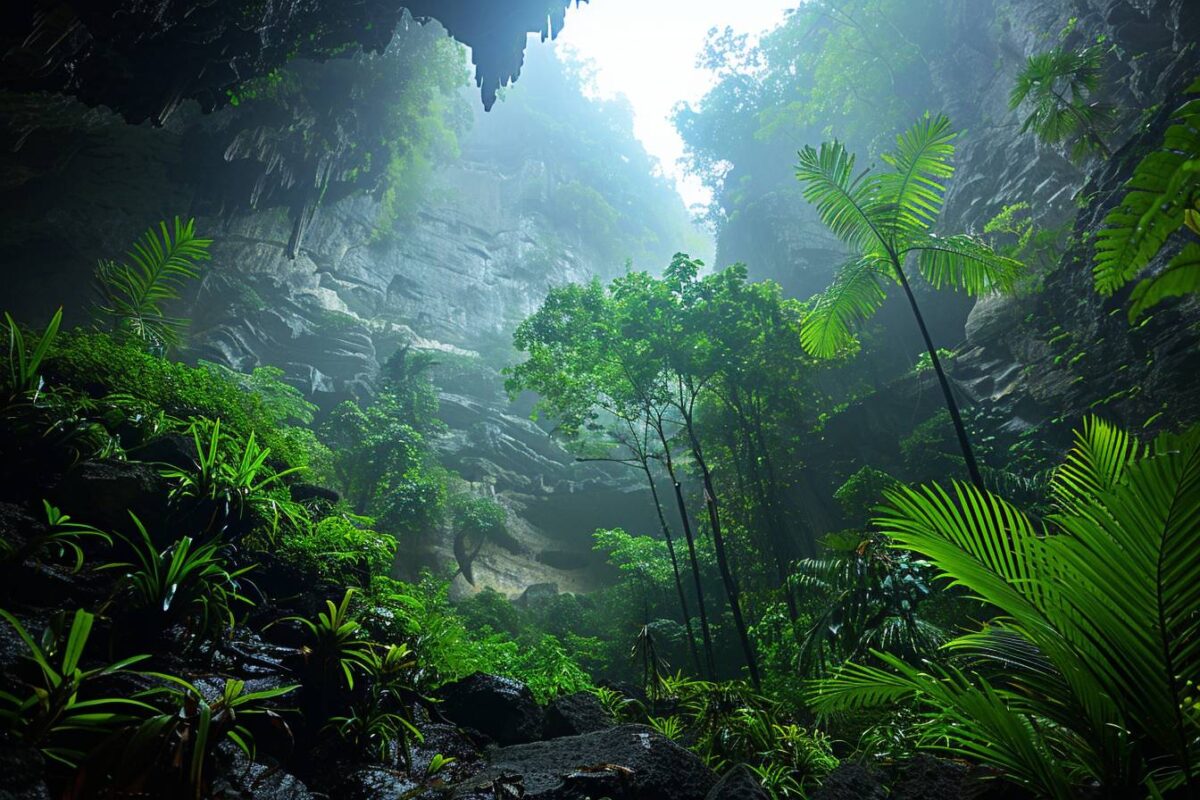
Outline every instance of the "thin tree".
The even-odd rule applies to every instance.
[[[926,116],[897,138],[895,150],[881,157],[889,169],[855,172],[855,157],[837,140],[801,150],[796,175],[803,185],[805,198],[814,205],[824,223],[851,249],[849,261],[839,268],[831,286],[813,300],[800,333],[804,348],[819,358],[831,358],[855,344],[854,326],[880,309],[891,283],[899,283],[911,308],[943,394],[972,484],[983,489],[983,480],[952,389],[914,293],[906,267],[913,260],[920,275],[936,289],[948,286],[974,295],[1010,290],[1023,268],[1019,262],[996,254],[989,246],[971,235],[937,236],[930,232],[944,203],[945,183],[953,174],[954,133],[946,116]]]

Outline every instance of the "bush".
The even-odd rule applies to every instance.
[[[369,518],[336,515],[327,517],[291,535],[282,537],[276,552],[285,561],[320,579],[343,585],[358,584],[369,584],[368,578],[389,573],[398,546],[394,537],[369,529],[373,523]]]

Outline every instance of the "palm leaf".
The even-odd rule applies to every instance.
[[[887,218],[887,227],[894,239],[909,235],[922,234],[932,226],[941,211],[945,187],[941,182],[952,177],[954,169],[950,161],[954,154],[953,140],[959,135],[952,130],[949,118],[944,115],[933,117],[927,116],[913,125],[908,131],[896,137],[896,150],[881,157],[894,171],[878,176],[879,195],[890,208]]]
[[[997,291],[1006,292],[1011,290],[1024,269],[1021,262],[995,253],[986,243],[967,235],[944,236],[924,235],[909,242],[905,252],[917,254],[919,271],[934,288],[949,286],[976,295]]]
[[[849,153],[841,142],[835,141],[821,144],[819,150],[808,145],[799,152],[796,176],[804,187],[802,196],[815,206],[821,219],[837,237],[860,252],[878,252],[887,248],[878,205],[879,190],[877,178],[866,170],[855,175],[855,156]]]
[[[1050,488],[1052,494],[1063,510],[1075,510],[1093,504],[1102,493],[1112,490],[1122,478],[1127,467],[1142,454],[1142,448],[1130,434],[1096,417],[1089,417],[1084,420],[1083,429],[1075,432],[1075,443],[1063,462],[1055,471]]]
[[[832,284],[822,293],[814,298],[812,305],[802,320],[800,338],[804,350],[819,358],[831,358],[855,343],[853,329],[858,322],[874,314],[887,298],[882,282],[887,264],[871,257],[851,261],[839,269]]]

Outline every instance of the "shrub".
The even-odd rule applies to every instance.
[[[371,530],[372,521],[368,518],[334,514],[313,524],[302,526],[296,531],[280,538],[276,552],[282,559],[312,575],[333,583],[369,586],[371,577],[388,574],[395,556],[397,545],[394,537]]]

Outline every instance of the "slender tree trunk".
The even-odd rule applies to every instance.
[[[689,648],[698,674],[704,674],[704,669],[701,663],[687,602],[672,535],[666,521],[653,476],[647,462],[643,462],[642,466],[649,484],[662,532],[666,541],[670,558],[681,611],[686,630]]]
[[[942,391],[966,465],[971,482],[982,492],[985,486],[962,420],[958,405],[953,395],[952,389],[941,363],[912,289],[898,259],[893,254],[892,262],[918,325]]]
[[[756,658],[741,609],[739,590],[731,569],[720,524],[719,508],[710,472],[704,459],[702,449],[695,433],[690,415],[685,415],[684,421],[691,444],[693,453],[702,474],[710,523],[719,568],[726,591],[748,670],[753,684],[756,690],[762,687]]]
[[[683,496],[681,485],[677,478],[665,434],[660,426],[654,426],[664,449],[664,464],[672,484],[688,549],[694,580],[708,679],[716,680],[715,660],[700,571],[693,533]]]

